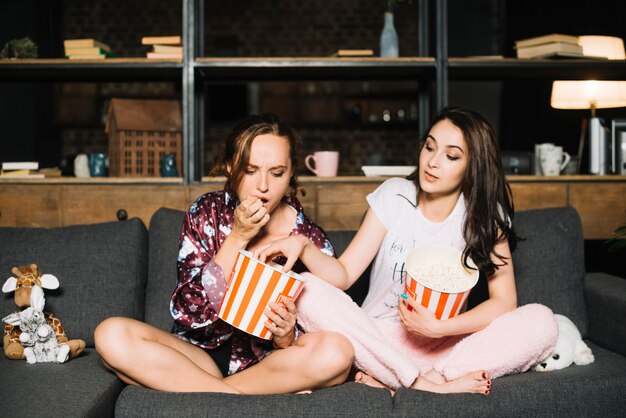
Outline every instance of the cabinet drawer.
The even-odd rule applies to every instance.
[[[186,191],[184,186],[153,186],[131,185],[127,186],[113,185],[78,185],[74,186],[62,186],[62,225],[99,223],[119,220],[118,216],[125,212],[127,219],[138,217],[148,226],[151,218],[155,211],[162,207],[182,210],[186,210]]]
[[[510,185],[513,193],[514,206],[516,211],[554,207],[562,207],[567,206],[567,184],[563,183],[556,184],[520,183],[515,183]]]
[[[332,185],[324,186],[319,188],[317,194],[317,217],[316,222],[326,230],[357,230],[368,207],[366,196],[377,188],[379,184],[371,184],[365,185],[351,184],[349,185]]]
[[[215,191],[223,190],[223,183],[208,183],[206,184],[197,184],[189,185],[188,188],[187,204],[184,210],[186,211],[195,201],[199,197],[204,194]]]
[[[615,230],[621,225],[626,224],[626,184],[570,184],[570,202],[572,207],[576,208],[582,220],[585,239],[606,239],[612,236]]]
[[[24,185],[2,185],[0,188],[0,226],[15,227],[57,227],[61,225],[60,199],[60,186]]]

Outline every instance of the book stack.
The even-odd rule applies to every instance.
[[[517,52],[517,58],[526,59],[556,57],[583,57],[583,49],[580,44],[578,36],[567,35],[555,33],[536,37],[519,40],[515,42],[515,48]]]
[[[44,178],[45,174],[38,172],[39,168],[38,162],[1,162],[0,178],[10,178],[14,179],[23,178]]]
[[[337,57],[372,57],[374,53],[372,49],[339,49],[334,53],[330,56]]]
[[[148,37],[142,37],[142,45],[152,45],[152,50],[147,53],[147,59],[178,59],[182,60],[183,56],[182,40],[180,36],[152,36]]]
[[[71,60],[82,59],[104,59],[112,56],[110,47],[106,44],[95,39],[89,38],[87,39],[68,39],[64,40],[65,55]]]

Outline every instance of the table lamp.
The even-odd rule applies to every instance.
[[[615,145],[610,143],[608,130],[604,125],[602,119],[596,116],[596,109],[622,107],[626,106],[626,81],[599,81],[595,80],[571,81],[558,80],[553,82],[551,98],[551,107],[559,109],[591,109],[591,116],[589,123],[589,171],[593,174],[604,175],[612,172],[616,169],[612,151],[615,150]],[[585,135],[582,131],[578,156],[581,156]]]
[[[589,56],[606,58],[610,60],[622,60],[626,59],[626,55],[623,41],[620,37],[606,36],[587,35],[583,36],[579,36],[579,42],[582,47],[584,56]]]

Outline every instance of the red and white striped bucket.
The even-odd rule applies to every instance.
[[[409,253],[406,263],[405,292],[408,296],[417,301],[423,306],[435,313],[437,319],[449,319],[464,311],[467,300],[471,290],[477,282],[479,277],[479,272],[472,260],[468,258],[468,265],[475,269],[469,270],[463,265],[462,252],[450,247],[439,245],[427,245],[415,249]],[[409,310],[413,309],[409,305]]]
[[[218,315],[221,319],[243,331],[264,339],[270,340],[274,337],[264,325],[268,319],[264,313],[270,301],[280,304],[283,297],[287,297],[295,300],[303,289],[305,281],[300,275],[292,272],[281,272],[282,266],[272,263],[263,263],[253,257],[251,252],[240,250],[226,291]]]

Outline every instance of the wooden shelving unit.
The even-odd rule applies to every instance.
[[[453,79],[494,80],[494,79],[527,78],[572,79],[623,79],[626,74],[626,60],[574,59],[553,60],[545,59],[518,59],[514,58],[490,59],[456,58],[450,57],[447,62],[449,77]]]
[[[79,61],[64,59],[0,60],[0,82],[8,82],[163,81],[180,81],[182,85],[183,117],[183,180],[186,184],[198,182],[206,171],[202,157],[204,150],[204,108],[203,85],[210,82],[246,81],[349,80],[416,80],[419,86],[417,94],[418,113],[417,132],[425,130],[432,111],[448,105],[448,85],[451,80],[497,80],[530,78],[545,79],[623,79],[626,73],[626,60],[615,61],[591,59],[538,60],[506,58],[494,59],[448,57],[447,0],[417,0],[418,56],[390,59],[375,57],[359,58],[309,57],[260,57],[220,58],[203,56],[204,24],[204,0],[183,0],[182,27],[184,51],[184,60],[150,60],[146,58],[110,58],[100,61]],[[435,35],[434,43],[430,41],[431,34]]]
[[[448,85],[451,80],[564,79],[625,79],[626,61],[591,60],[587,59],[541,60],[457,58],[448,56],[447,0],[417,0],[418,56],[396,58],[264,57],[220,58],[203,56],[204,22],[204,0],[182,0],[184,60],[149,60],[145,58],[112,58],[101,61],[71,61],[67,59],[0,60],[0,82],[176,81],[182,84],[183,120],[183,172],[181,178],[112,178],[90,179],[0,180],[0,224],[16,226],[51,226],[116,219],[117,210],[122,209],[147,221],[152,210],[162,206],[185,209],[199,194],[222,187],[223,179],[202,177],[206,171],[203,163],[205,99],[203,92],[206,83],[227,81],[368,80],[417,80],[418,122],[406,123],[420,133],[425,130],[432,111],[448,105]],[[615,224],[626,222],[626,178],[617,176],[566,176],[545,178],[533,176],[510,176],[519,209],[572,204],[582,215],[586,238],[607,238]],[[347,176],[329,179],[300,177],[308,193],[303,203],[317,221],[329,229],[351,229],[357,226],[364,210],[365,196],[386,178]],[[91,218],[79,218],[76,207],[96,212]],[[25,215],[21,209],[26,206],[40,208]],[[110,199],[119,202],[119,208],[110,207]],[[37,202],[24,201],[37,195]],[[435,36],[434,43],[429,39],[432,32]]]
[[[6,59],[0,59],[0,81],[7,81],[120,81],[155,81],[166,80],[171,81],[180,80],[183,63],[178,60],[155,60],[144,58],[108,58],[104,60],[71,60],[64,58],[57,59],[26,59],[22,60]]]

